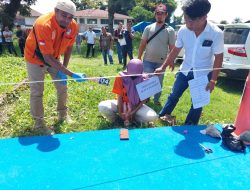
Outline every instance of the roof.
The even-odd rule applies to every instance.
[[[38,17],[42,15],[43,14],[33,9],[31,9],[30,14],[30,16],[24,16],[20,15],[20,12],[17,12],[16,19],[24,19],[26,17]]]
[[[30,15],[33,17],[38,17],[42,15],[43,14],[33,9],[31,9]]]
[[[108,11],[96,9],[87,9],[85,10],[77,11],[75,16],[78,17],[82,17],[99,18],[104,18],[108,19]],[[115,19],[133,19],[133,18],[126,15],[122,15],[122,14],[115,13],[114,16]]]

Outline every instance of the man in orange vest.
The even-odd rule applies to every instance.
[[[67,103],[67,75],[79,82],[85,81],[81,74],[74,73],[67,68],[76,36],[78,32],[78,26],[76,22],[73,18],[76,12],[76,6],[71,0],[59,0],[53,12],[40,16],[36,21],[26,41],[25,56],[29,80],[31,81],[30,86],[30,107],[32,116],[35,121],[35,129],[40,130],[47,134],[53,133],[52,129],[47,128],[44,121],[43,94],[45,73],[48,72],[54,80],[62,80],[54,82],[57,92],[58,103],[57,106],[57,110],[59,114],[59,120],[63,121],[68,119],[66,101]],[[60,55],[64,55],[63,61],[60,60]]]

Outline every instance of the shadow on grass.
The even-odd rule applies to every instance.
[[[217,88],[219,88],[226,92],[234,94],[242,94],[244,88],[245,82],[245,81],[238,80],[232,79],[222,76],[221,75],[218,79],[217,86]]]

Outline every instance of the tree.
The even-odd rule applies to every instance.
[[[232,23],[242,23],[242,19],[238,17],[236,17],[233,21]]]
[[[162,3],[166,5],[167,6],[168,16],[166,20],[166,22],[168,22],[169,24],[170,18],[177,7],[177,2],[174,0],[135,0],[136,4],[136,6],[141,7],[148,11],[152,13],[154,13],[155,7],[159,4]],[[153,20],[154,18],[154,14],[150,20],[147,21]],[[130,13],[136,12],[133,10]],[[134,9],[137,7],[132,8]],[[145,12],[144,10],[143,12]],[[132,16],[131,14],[130,16]],[[142,21],[141,19],[140,21]]]
[[[220,23],[221,24],[227,24],[229,23],[225,20],[221,20]]]
[[[183,15],[180,16],[175,16],[173,17],[173,21],[175,25],[179,25],[183,24],[182,20],[183,22]]]
[[[128,12],[128,10],[133,9],[131,8],[135,6],[135,1],[133,0],[109,0],[108,3],[108,12],[109,28],[111,33],[113,34],[113,27],[114,15],[115,13],[119,13],[123,14]]]
[[[35,0],[0,0],[0,21],[3,26],[9,26],[10,28],[13,27],[15,18],[18,11],[19,11],[21,15],[26,16],[30,15],[30,5],[34,4],[37,1]]]
[[[71,0],[75,3],[77,10],[82,10],[95,8],[93,9],[101,9],[103,10],[107,8],[107,1],[105,0]]]
[[[154,18],[154,14],[151,12],[142,7],[138,6],[135,6],[132,10],[128,12],[129,14],[129,16],[133,17],[136,24],[137,23],[143,21],[150,21]]]

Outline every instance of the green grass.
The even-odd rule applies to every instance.
[[[114,80],[112,77],[109,86],[100,85],[94,82],[89,81],[84,83],[79,83],[69,80],[68,91],[69,96],[68,100],[69,114],[76,123],[70,124],[57,124],[56,99],[56,94],[54,86],[49,76],[47,76],[45,86],[44,98],[45,116],[48,126],[55,126],[56,133],[62,133],[93,130],[108,129],[123,126],[118,124],[114,124],[100,117],[97,106],[100,101],[114,98],[114,94],[111,92]],[[233,123],[236,116],[242,91],[244,84],[243,82],[231,80],[226,78],[220,77],[215,90],[211,96],[211,103],[204,108],[200,122],[202,124],[225,123]],[[0,106],[0,137],[32,136],[37,134],[32,131],[33,122],[29,110],[29,89],[24,88],[13,96],[13,100],[6,103]],[[95,58],[86,59],[83,55],[77,55],[74,51],[69,67],[72,71],[85,73],[89,76],[95,77],[104,76],[115,76],[118,72],[122,70],[122,66],[117,64],[117,54],[114,55],[115,65],[104,66],[102,58],[99,52]],[[26,78],[27,75],[24,61],[20,58],[8,57],[0,57],[0,63],[1,71],[0,82],[19,82]],[[191,104],[191,100],[188,89],[181,98],[173,113],[177,118],[177,125],[183,124]],[[167,71],[164,81],[163,94],[160,100],[163,106],[171,90],[174,80],[174,73]],[[13,91],[14,85],[0,85],[0,95]],[[152,100],[147,104],[159,112],[162,107],[153,105]],[[166,124],[159,121],[155,122],[157,127],[165,126]],[[138,40],[135,49],[135,53],[137,52]],[[85,47],[83,52],[86,53]]]

